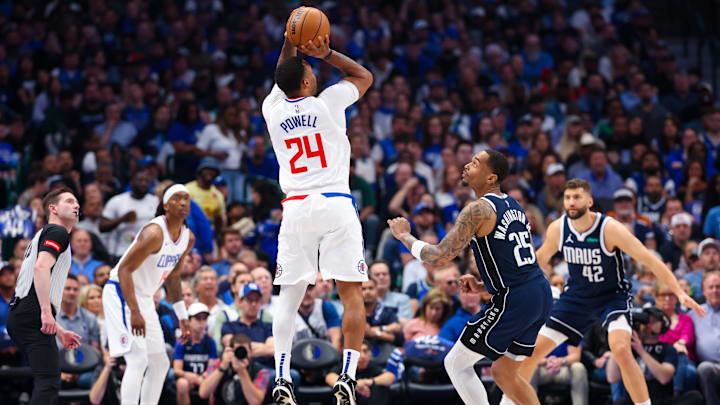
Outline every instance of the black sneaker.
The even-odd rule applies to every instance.
[[[356,381],[350,378],[348,374],[342,373],[338,379],[333,388],[333,393],[337,400],[337,405],[357,405],[355,394],[355,391],[357,383]]]
[[[298,405],[294,392],[293,388],[293,384],[282,378],[276,380],[275,385],[272,392],[272,396],[274,401],[276,405]]]

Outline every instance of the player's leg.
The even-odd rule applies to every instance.
[[[533,404],[540,405],[536,394],[529,382],[519,375],[518,371],[522,362],[516,360],[514,357],[503,356],[493,362],[491,369],[493,378],[503,392],[505,396],[509,397],[514,403],[526,405]]]
[[[537,337],[534,350],[532,356],[526,358],[522,361],[518,370],[519,375],[527,381],[529,382],[532,378],[540,362],[559,345],[568,338],[559,332],[543,326]]]
[[[121,385],[121,397],[122,405],[137,405],[140,397],[142,383],[144,375],[148,365],[148,357],[145,345],[140,343],[140,339],[135,339],[131,345],[130,350],[124,355],[126,366]]]
[[[649,394],[644,375],[632,353],[631,346],[631,340],[632,330],[624,314],[608,324],[608,341],[610,349],[620,369],[624,385],[634,404],[650,404]]]
[[[143,379],[140,405],[153,405],[157,404],[160,398],[168,372],[170,365],[169,357],[165,347],[164,337],[158,316],[152,304],[151,298],[145,298],[138,303],[144,308],[149,308],[143,313],[146,323],[146,330],[147,356],[148,362],[144,380]]]
[[[190,384],[188,380],[181,377],[176,380],[176,400],[178,405],[190,405],[190,394],[189,396],[190,388]]]
[[[474,368],[475,364],[484,358],[484,356],[467,348],[459,339],[444,359],[444,366],[453,385],[461,398],[466,405],[474,404],[485,405],[489,404],[486,391]]]

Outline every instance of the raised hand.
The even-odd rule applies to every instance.
[[[315,46],[314,42],[309,40],[306,44],[300,45],[298,49],[306,55],[321,59],[326,57],[331,53],[330,46],[329,34],[324,37],[318,37],[320,42],[319,46]]]

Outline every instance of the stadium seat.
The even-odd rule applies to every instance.
[[[370,363],[381,367],[385,367],[391,354],[396,346],[391,343],[384,342],[373,345],[371,352],[371,356]]]
[[[79,348],[72,350],[60,350],[60,368],[61,372],[77,374],[93,371],[101,361],[101,354],[92,346],[88,344],[82,344]],[[60,390],[59,395],[59,402],[62,403],[76,402],[89,403],[89,397],[90,389],[74,389]]]
[[[337,365],[340,361],[340,355],[330,342],[325,340],[311,338],[301,340],[295,343],[292,349],[291,363],[292,367],[299,370],[318,371],[325,370]],[[332,388],[323,382],[322,385],[315,385],[307,386],[303,385],[296,387],[295,392],[299,402],[303,403],[310,402],[323,402],[332,400]]]
[[[404,360],[405,367],[404,380],[405,389],[407,394],[408,403],[436,403],[439,401],[446,401],[451,398],[456,398],[457,394],[446,373],[442,362],[438,362],[432,359],[416,357],[406,357]],[[411,376],[410,367],[421,367],[430,372],[435,373],[440,376],[440,382],[426,383],[422,383],[411,380]]]

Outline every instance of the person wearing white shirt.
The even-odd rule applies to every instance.
[[[234,106],[230,106],[218,114],[218,118],[214,124],[210,124],[206,126],[198,137],[198,141],[196,145],[199,149],[215,153],[219,152],[224,153],[224,157],[215,155],[220,163],[221,173],[225,178],[228,183],[230,201],[242,201],[246,175],[240,171],[242,159],[246,149],[245,140],[238,129],[239,121],[238,109]]]
[[[133,174],[130,183],[131,191],[117,195],[110,199],[104,208],[99,225],[99,231],[106,233],[110,232],[108,250],[111,255],[119,257],[125,252],[145,224],[155,217],[155,212],[159,202],[156,196],[148,192],[151,180],[148,171],[144,169],[140,169]]]

